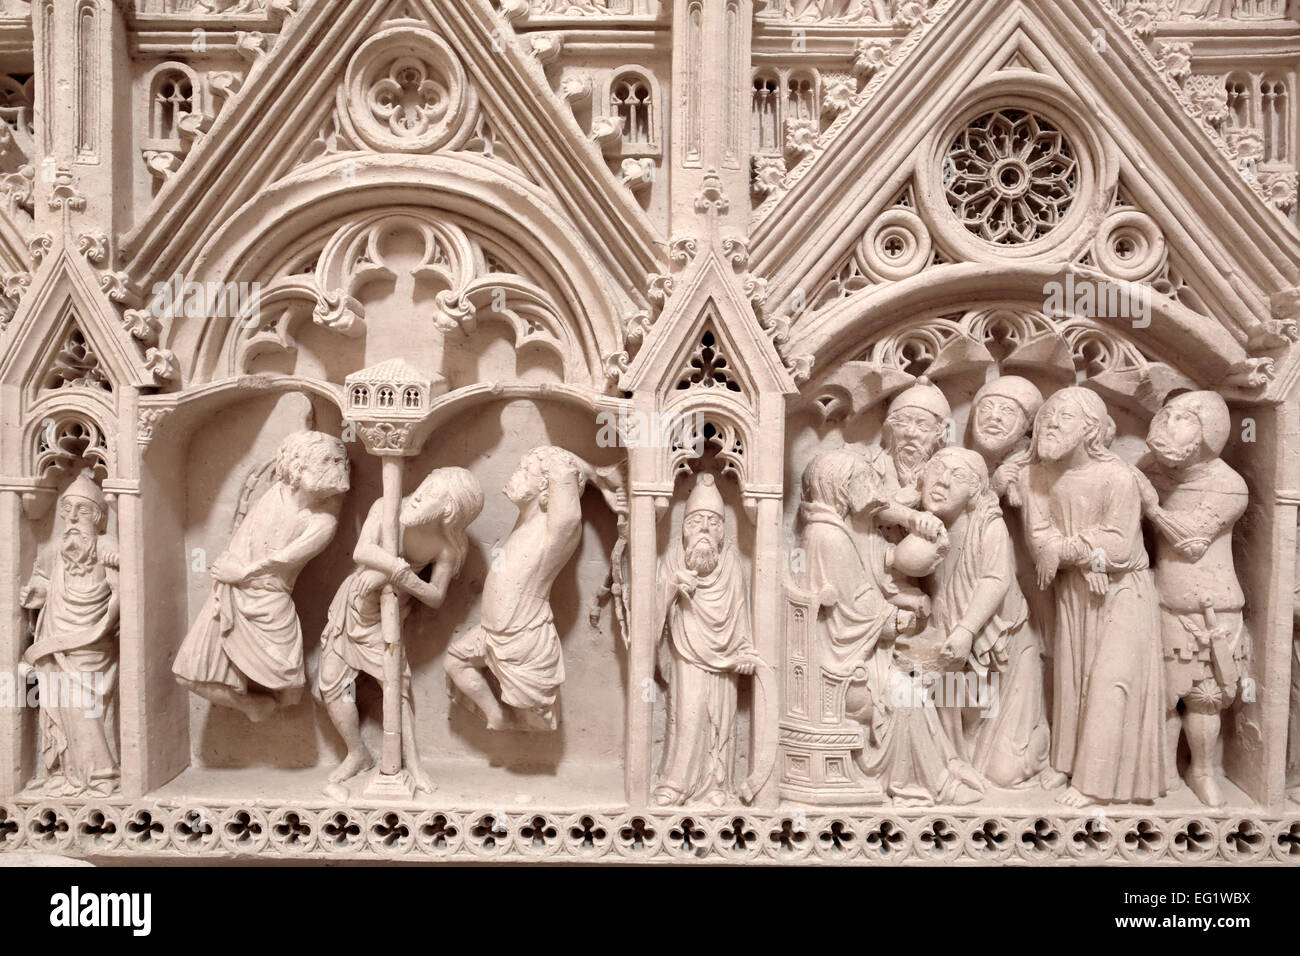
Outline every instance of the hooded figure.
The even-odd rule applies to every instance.
[[[1155,578],[1160,605],[1166,676],[1166,732],[1170,757],[1167,782],[1171,790],[1179,784],[1174,760],[1180,729],[1188,742],[1190,760],[1185,780],[1205,805],[1220,806],[1226,801],[1220,783],[1222,764],[1218,751],[1222,712],[1234,703],[1249,654],[1250,643],[1243,616],[1244,597],[1235,571],[1231,532],[1248,505],[1247,483],[1220,458],[1232,424],[1225,400],[1213,391],[1193,391],[1171,398],[1152,421],[1147,441],[1151,452],[1140,465],[1150,482],[1142,482],[1143,509],[1158,532]]]

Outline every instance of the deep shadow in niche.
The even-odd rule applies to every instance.
[[[567,676],[556,703],[557,731],[536,733],[488,731],[479,717],[450,700],[444,669],[445,655],[451,640],[479,624],[482,589],[495,554],[513,528],[519,512],[501,491],[526,452],[539,445],[552,444],[568,449],[598,468],[622,459],[621,450],[597,447],[598,426],[592,411],[558,403],[518,400],[466,406],[426,440],[422,454],[405,462],[404,494],[410,494],[433,469],[455,466],[469,468],[486,495],[483,512],[469,528],[470,549],[463,567],[451,583],[444,604],[435,610],[413,601],[403,634],[412,675],[417,739],[424,762],[437,776],[444,762],[480,762],[507,775],[555,777],[562,783],[571,771],[576,794],[583,768],[593,763],[621,764],[626,653],[609,605],[604,606],[596,628],[588,620],[594,598],[604,582],[617,536],[616,521],[596,490],[589,487],[582,500],[584,527],[578,550],[558,575],[550,594]],[[351,569],[350,556],[367,512],[380,493],[378,464],[373,460],[354,467],[354,488],[344,509],[344,519],[331,550],[349,559],[332,568],[331,586],[322,593],[322,618],[334,590]],[[376,682],[363,675],[356,684],[366,743],[377,754],[381,731],[381,691]],[[342,745],[322,709],[315,717],[331,764],[343,757]],[[309,648],[315,643],[321,628],[309,631],[303,626]]]

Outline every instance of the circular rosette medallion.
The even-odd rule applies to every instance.
[[[1078,184],[1078,163],[1074,150],[1064,133],[1048,120],[1024,109],[1005,108],[979,115],[958,132],[945,157],[943,178],[948,205],[969,232],[988,242],[1001,245],[1029,244],[1048,235],[1063,221],[1072,206]]]
[[[375,150],[390,152],[430,152],[451,144],[468,132],[473,119],[473,97],[462,65],[445,42],[428,30],[402,26],[381,32],[362,45],[349,64],[341,93],[340,113],[357,137]]]

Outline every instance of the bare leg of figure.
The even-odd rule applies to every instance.
[[[341,783],[374,766],[375,762],[373,756],[366,747],[361,737],[359,716],[355,700],[348,694],[327,702],[326,707],[332,723],[344,741],[347,748],[347,754],[343,762],[328,777],[330,783]]]
[[[1218,782],[1216,770],[1216,752],[1220,734],[1221,718],[1217,708],[1211,712],[1207,707],[1191,706],[1182,717],[1191,757],[1186,780],[1187,784],[1205,805],[1215,807],[1223,806],[1227,801]]]
[[[510,720],[481,673],[470,664],[448,655],[445,666],[445,672],[456,688],[478,707],[485,718],[488,729],[501,730],[509,728]]]
[[[276,697],[262,693],[239,694],[224,684],[205,682],[194,682],[180,678],[179,683],[189,690],[215,704],[240,711],[252,722],[257,723],[267,720],[274,712],[277,706]]]

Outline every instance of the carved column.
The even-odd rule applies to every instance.
[[[715,189],[733,200],[721,213],[720,223],[744,234],[748,212],[750,131],[748,106],[751,71],[753,0],[676,0],[674,8],[673,87],[678,99],[673,113],[673,195],[670,232],[674,235],[695,225],[694,200],[707,189]]]

